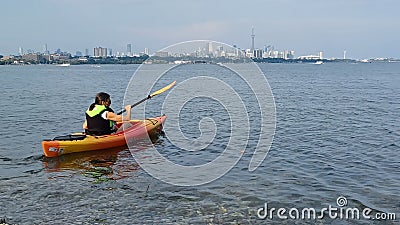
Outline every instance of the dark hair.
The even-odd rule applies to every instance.
[[[97,105],[101,105],[103,101],[104,102],[105,102],[109,100],[110,100],[110,95],[106,93],[102,92],[98,93],[97,93],[95,98],[95,102],[89,107],[89,110],[93,110],[94,107],[97,103]]]

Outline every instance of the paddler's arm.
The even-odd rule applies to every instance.
[[[82,126],[85,131],[87,128],[87,121],[85,120],[86,121],[82,124],[84,125]]]
[[[116,114],[111,112],[107,112],[107,114],[106,116],[108,120],[117,121],[115,122],[129,121],[131,118],[131,106],[129,105],[125,107],[126,111],[126,115],[125,116],[119,115]]]

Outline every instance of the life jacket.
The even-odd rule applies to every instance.
[[[102,135],[111,134],[113,131],[114,121],[108,120],[105,119],[101,116],[103,112],[107,111],[110,112],[114,112],[112,109],[103,105],[95,105],[93,109],[91,110],[88,109],[86,112],[87,129],[85,130],[86,134],[93,135]]]

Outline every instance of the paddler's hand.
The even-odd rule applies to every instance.
[[[131,119],[131,105],[126,105],[128,106],[125,106],[126,114],[124,118],[123,116],[123,120],[128,121]]]

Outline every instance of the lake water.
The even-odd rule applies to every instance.
[[[347,64],[343,63],[327,63],[322,65],[302,64],[258,64],[268,80],[275,98],[276,110],[276,131],[273,143],[265,160],[254,172],[248,171],[248,166],[260,132],[256,119],[250,122],[251,137],[242,158],[234,168],[222,177],[208,184],[191,187],[177,187],[158,180],[146,173],[133,158],[129,150],[123,148],[106,151],[68,155],[53,159],[44,158],[40,140],[81,130],[85,110],[99,91],[109,92],[112,97],[112,106],[116,112],[121,108],[126,87],[138,65],[103,65],[99,68],[86,65],[62,68],[54,66],[0,66],[1,87],[0,114],[3,121],[0,150],[0,221],[3,217],[9,224],[360,224],[372,223],[398,224],[400,213],[400,63]],[[225,127],[226,110],[213,100],[194,99],[183,106],[179,122],[186,137],[195,138],[200,135],[198,124],[203,116],[215,118],[217,140],[212,143],[203,151],[186,154],[169,141],[167,132],[153,141],[158,150],[175,162],[182,164],[204,164],[221,153],[229,136],[230,129]],[[301,209],[313,207],[319,214],[324,207],[338,207],[337,199],[342,196],[346,198],[348,207],[360,209],[371,208],[371,217],[379,213],[396,213],[396,220],[331,219],[325,211],[322,219],[279,219],[276,213],[273,218],[260,219],[256,212],[267,203],[269,208]],[[162,80],[160,87],[174,80],[180,82],[194,75],[217,73],[220,78],[237,87],[251,109],[254,96],[246,96],[246,88],[240,89],[243,85],[228,72],[217,69],[211,65],[196,64],[181,67]],[[156,116],[164,112],[161,108],[166,94],[147,101],[146,116]],[[136,147],[144,152],[151,146],[140,144]],[[173,119],[167,119],[165,130]],[[133,111],[133,117],[139,114]],[[146,93],[136,99],[145,97]]]

